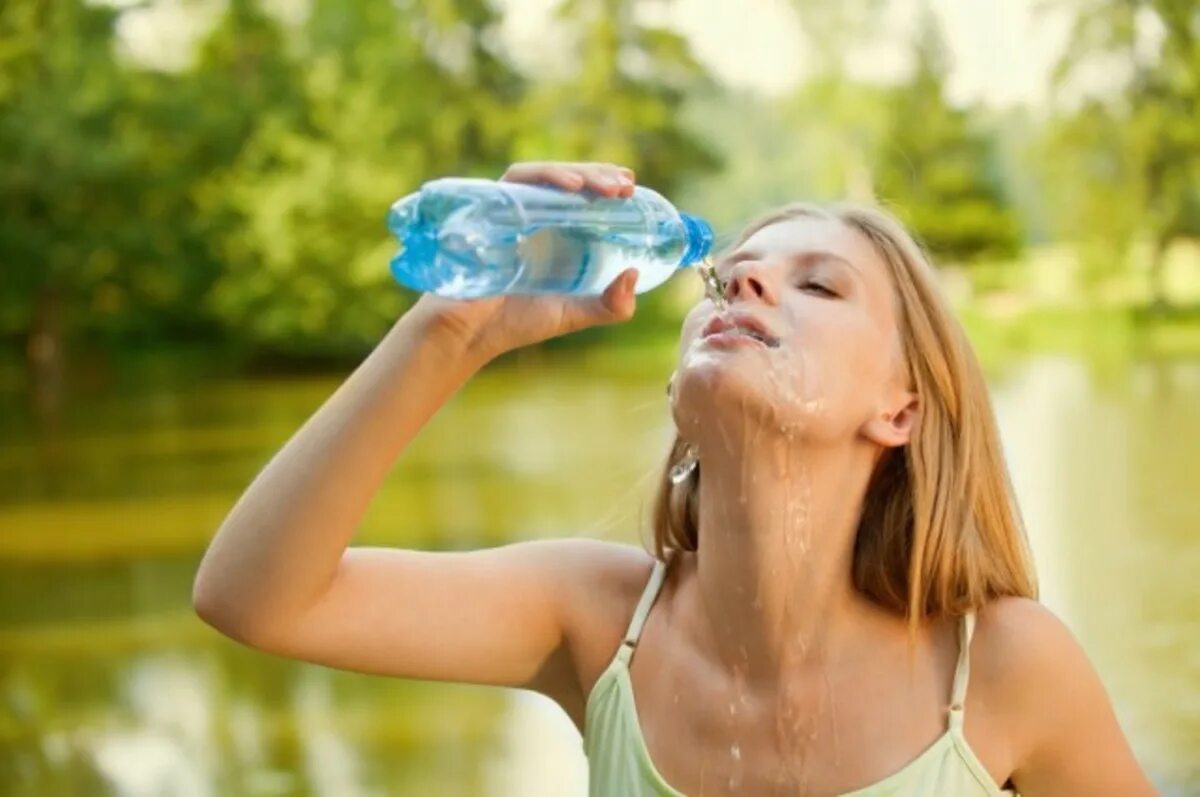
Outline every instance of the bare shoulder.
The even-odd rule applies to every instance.
[[[555,563],[561,589],[579,600],[580,608],[599,607],[614,601],[618,604],[625,603],[631,594],[635,603],[652,569],[655,559],[642,548],[632,545],[585,538],[545,540],[542,544],[551,562]]]
[[[585,697],[592,685],[614,655],[656,561],[648,552],[638,546],[590,539],[576,538],[547,542],[555,546],[562,565],[558,572],[564,611],[563,625],[582,691]]]
[[[1094,673],[1082,647],[1068,628],[1051,610],[1035,600],[1017,597],[1003,597],[991,601],[977,613],[976,629],[972,643],[971,674],[973,687],[984,689],[996,699],[992,705],[1008,707],[1015,718],[1026,717],[1031,706],[1062,700],[1067,697],[1062,688]]]
[[[1079,641],[1062,620],[1041,603],[1028,598],[1004,597],[992,601],[979,611],[971,649],[971,687],[986,704],[990,720],[997,723],[1009,742],[1013,765],[1013,778],[1022,794],[1032,795],[1070,793],[1115,794],[1152,794],[1120,728],[1107,691]]]
[[[992,600],[977,613],[976,629],[972,645],[973,663],[979,659],[981,665],[993,664],[1000,667],[1011,676],[1019,673],[1044,675],[1079,665],[1082,649],[1069,629],[1052,611],[1036,600],[1018,597],[1003,597]]]

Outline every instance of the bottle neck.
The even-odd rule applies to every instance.
[[[709,224],[702,218],[681,211],[680,216],[684,226],[687,245],[679,263],[680,268],[688,267],[701,260],[710,252],[713,240],[713,233]]]

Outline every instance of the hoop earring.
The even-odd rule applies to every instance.
[[[671,468],[669,475],[670,480],[673,484],[677,485],[683,482],[691,476],[698,466],[699,460],[699,453],[698,448],[694,445],[689,443],[685,448],[683,458]]]

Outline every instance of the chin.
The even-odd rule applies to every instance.
[[[802,432],[811,427],[810,402],[803,401],[794,373],[790,379],[765,373],[761,361],[756,358],[716,358],[701,356],[681,364],[675,384],[675,397],[672,408],[676,426],[687,439],[699,440],[711,433],[714,426],[727,435],[746,429],[748,424],[779,434]]]

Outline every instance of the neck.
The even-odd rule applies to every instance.
[[[706,635],[724,665],[743,673],[752,682],[773,683],[802,663],[822,660],[853,620],[872,612],[872,603],[853,588],[851,573],[855,538],[862,504],[873,463],[871,452],[860,447],[821,448],[790,438],[773,439],[759,434],[752,445],[732,441],[726,433],[720,440],[700,443],[699,546],[695,559],[698,606]]]

